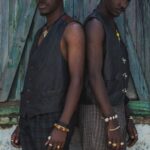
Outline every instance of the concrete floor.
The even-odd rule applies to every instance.
[[[149,143],[150,135],[150,125],[139,124],[138,123],[137,128],[139,135],[139,139],[135,146],[127,150],[150,150],[150,141]],[[18,150],[20,149],[16,149],[11,146],[10,141],[10,136],[13,131],[15,127],[14,125],[14,127],[6,129],[1,129],[0,127],[0,150]],[[70,150],[82,150],[80,144],[80,138],[78,130],[76,130],[75,135],[74,135],[71,143]]]

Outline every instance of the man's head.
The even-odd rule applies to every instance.
[[[105,7],[108,13],[115,17],[119,16],[122,12],[124,12],[128,5],[130,1],[131,0],[101,0]]]
[[[54,11],[62,7],[63,7],[63,0],[37,0],[38,5],[38,9],[39,9],[41,15],[45,16],[50,14],[54,12],[56,12]]]

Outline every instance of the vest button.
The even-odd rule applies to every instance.
[[[127,73],[123,73],[122,76],[126,79],[128,77]]]
[[[124,65],[125,63],[126,65],[127,58],[126,60],[123,56],[121,59]]]
[[[125,94],[127,93],[127,89],[125,88],[121,90],[123,91],[122,92]]]

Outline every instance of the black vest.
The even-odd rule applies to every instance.
[[[95,18],[102,23],[104,28],[105,34],[104,50],[103,75],[104,80],[109,98],[110,102],[113,106],[118,105],[123,101],[125,100],[126,96],[125,96],[127,91],[129,72],[129,64],[127,50],[122,40],[119,41],[113,28],[114,22],[109,20],[108,18],[103,15],[96,9],[91,15],[87,18],[86,23],[90,20],[94,18]],[[82,93],[81,99],[81,103],[88,104],[90,104],[97,103],[96,99],[89,85],[88,75],[86,73],[86,77],[85,86]]]
[[[68,16],[64,15],[58,19],[53,25],[49,32],[45,38],[39,46],[37,46],[39,36],[40,36],[42,32],[42,28],[38,31],[30,53],[29,61],[26,75],[23,90],[21,94],[21,98],[20,111],[21,115],[25,115],[32,116],[40,114],[55,112],[61,112],[64,106],[65,100],[66,95],[69,82],[69,76],[68,65],[64,58],[63,57],[60,48],[60,42],[65,29],[68,24],[72,21],[74,21]]]

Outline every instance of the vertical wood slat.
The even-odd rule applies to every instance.
[[[131,41],[133,42],[134,50],[130,48],[129,51],[130,60],[131,64],[131,70],[136,88],[138,94],[140,99],[145,100],[150,100],[150,68],[148,64],[149,64],[150,60],[150,50],[149,52],[150,46],[150,41],[149,43],[150,35],[150,28],[149,30],[150,22],[150,15],[149,17],[150,9],[150,4],[149,0],[143,0],[145,1],[138,0],[135,0],[131,1],[131,4],[126,12],[125,16],[126,18],[124,23],[125,27],[128,27],[127,32],[129,31],[130,33],[130,40],[128,40],[127,44],[131,46]],[[129,33],[125,33],[126,37],[128,38]],[[137,60],[137,64],[136,62]]]
[[[84,1],[83,5],[84,11],[84,18],[86,18],[93,10],[94,9],[95,9],[97,5],[100,1],[101,0],[82,0]]]
[[[25,7],[22,6],[25,6],[25,1],[22,2],[18,0],[14,0],[16,1],[11,1],[9,2],[10,8],[10,12],[9,17],[10,15],[9,23],[10,27],[9,25],[9,47],[10,53],[13,45],[13,39],[19,25],[19,21],[21,17],[22,13],[23,13],[25,12]],[[14,78],[13,83],[11,86],[11,92],[7,95],[12,95],[13,95],[13,98],[14,96],[16,100],[17,99],[19,98],[17,93],[19,92],[20,94],[20,90],[18,90],[18,86],[19,88],[22,82],[21,79],[22,74],[20,71],[20,74],[15,76]],[[17,77],[17,84],[14,83],[15,82],[14,80],[16,80]],[[11,98],[12,100],[12,96],[11,97],[9,96],[8,99],[9,99],[9,97]],[[21,14],[20,11],[22,12]]]
[[[9,11],[5,9],[8,7],[9,10],[9,4],[8,0],[6,3],[5,0],[3,0],[0,2],[1,10],[1,24],[0,22],[1,26],[1,30],[0,43],[0,50],[1,56],[0,54],[1,66],[1,71],[4,69],[5,65],[5,61],[7,60],[8,52],[8,33],[7,31],[9,27]],[[4,16],[6,17],[3,17]]]
[[[78,20],[83,21],[84,17],[84,15],[83,11],[84,13],[83,8],[83,0],[82,1],[80,0],[74,0],[74,1],[73,5],[74,3],[73,8],[73,17]]]
[[[140,26],[137,26],[137,38],[140,39],[137,43],[138,47],[137,46],[138,52],[137,50],[138,55],[140,58],[142,67],[144,70],[144,75],[147,82],[148,83],[149,91],[150,93],[150,67],[148,65],[150,62],[150,31],[150,27],[149,29],[150,23],[150,15],[149,17],[150,11],[150,1],[148,0],[146,0],[142,1],[138,0],[137,5],[137,17],[138,15],[137,24]],[[141,29],[141,33],[140,31]]]
[[[130,30],[129,29],[127,25],[126,27],[126,35],[127,45],[129,57],[130,63],[130,68],[134,82],[139,98],[139,99],[143,100],[141,99],[148,101],[150,98],[150,97],[147,84],[143,74],[142,68],[141,67],[139,61],[134,44],[132,39]]]
[[[5,65],[8,55],[8,33],[7,31],[9,26],[8,21],[9,23],[9,1],[1,0],[0,3],[0,78],[2,75],[2,73],[5,67]],[[2,82],[0,79],[0,93],[2,88],[3,84],[2,86]],[[6,9],[7,7],[8,9],[8,10]]]
[[[73,11],[74,1],[73,0],[69,0],[68,2],[68,0],[64,0],[65,10],[70,16],[73,16]]]
[[[24,6],[27,6],[25,7],[24,8],[29,11],[25,11],[23,8],[23,12],[21,11],[20,10],[21,15],[20,19],[19,17],[18,27],[14,37],[13,44],[13,45],[10,52],[9,56],[9,60],[6,64],[6,66],[2,76],[1,75],[2,88],[0,92],[0,101],[4,101],[8,98],[11,87],[12,84],[17,70],[18,64],[19,64],[22,53],[26,39],[27,36],[30,28],[30,25],[32,21],[33,16],[35,12],[36,6],[36,2],[31,0],[32,1],[27,0]]]
[[[26,41],[26,44],[23,50],[23,54],[21,58],[19,66],[16,74],[15,79],[12,86],[13,87],[10,94],[9,99],[16,101],[14,100],[17,100],[15,99],[20,100],[20,93],[22,90],[23,85],[26,71],[28,62],[29,54],[31,49],[32,43],[33,43],[35,34],[40,27],[45,23],[45,18],[40,16],[38,11],[36,11],[35,16],[33,18],[28,37]]]

